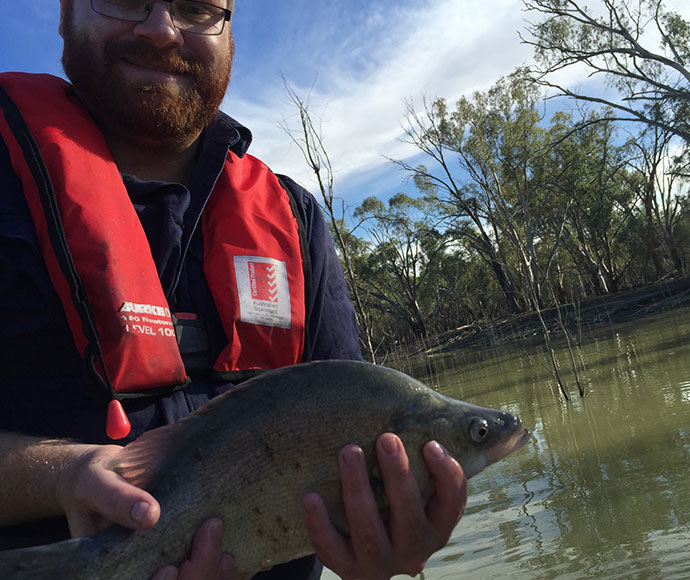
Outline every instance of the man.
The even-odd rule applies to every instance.
[[[336,256],[314,199],[287,177],[277,177],[246,153],[251,137],[248,130],[218,111],[229,81],[233,51],[231,20],[232,1],[144,0],[61,0],[60,32],[64,41],[63,66],[73,85],[42,75],[0,74],[0,136],[0,308],[4,320],[0,328],[0,498],[0,545],[7,547],[91,534],[112,522],[140,530],[155,526],[161,509],[153,496],[121,479],[106,467],[125,441],[188,414],[254,371],[308,360],[359,357],[356,324]],[[336,532],[320,498],[312,493],[303,500],[305,522],[318,557],[343,578],[387,578],[396,573],[416,573],[432,552],[443,546],[465,507],[465,480],[460,467],[441,447],[430,441],[424,453],[436,481],[437,494],[424,509],[401,442],[389,433],[378,440],[378,454],[391,509],[391,522],[386,528],[378,516],[360,448],[348,446],[340,453],[341,475],[351,538]],[[155,579],[228,577],[233,558],[221,552],[222,527],[233,523],[208,520],[191,540],[190,560],[158,571]],[[312,556],[263,572],[261,578],[319,578],[322,565]]]

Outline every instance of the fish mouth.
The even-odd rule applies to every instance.
[[[530,431],[518,422],[517,428],[513,432],[506,440],[497,444],[487,452],[488,464],[492,464],[503,459],[503,458],[524,446],[530,437]]]

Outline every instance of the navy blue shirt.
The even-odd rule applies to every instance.
[[[12,169],[7,148],[0,138],[0,429],[50,437],[70,437],[84,442],[109,443],[104,431],[106,406],[101,398],[96,397],[78,372],[79,361],[60,301],[53,289],[43,262],[30,214],[18,179]],[[213,347],[219,352],[227,342],[203,272],[200,215],[224,164],[228,149],[240,156],[245,154],[251,141],[251,132],[226,115],[221,112],[204,133],[198,157],[188,186],[177,183],[147,182],[123,174],[123,179],[147,236],[163,289],[172,311],[197,313],[205,321]],[[328,230],[314,197],[289,178],[280,176],[293,195],[305,226],[311,263],[310,291],[307,306],[306,359],[361,359],[354,312]],[[132,426],[131,439],[145,431],[181,418],[232,386],[200,372],[185,389],[164,395],[123,401]],[[305,578],[309,576],[291,574],[270,577]]]

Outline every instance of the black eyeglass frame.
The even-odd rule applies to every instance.
[[[225,22],[231,21],[232,11],[229,9],[220,7],[220,6],[197,0],[190,0],[196,3],[206,6],[210,6],[223,12],[223,25],[220,31],[211,33],[196,31],[185,29],[180,29],[175,23],[173,12],[170,12],[171,14],[173,25],[181,31],[208,36],[216,36],[222,34],[225,27]],[[89,0],[93,11],[98,14],[104,16],[130,22],[145,22],[148,17],[148,15],[142,20],[115,16],[97,11],[94,5],[94,0]],[[162,0],[163,2],[167,2],[169,5],[169,10],[172,11],[172,5],[175,0]],[[116,3],[103,0],[108,4],[114,4]]]

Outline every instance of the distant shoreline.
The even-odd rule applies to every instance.
[[[548,308],[540,312],[553,340],[557,340],[563,336],[561,323],[571,332],[577,332],[580,328],[589,330],[609,324],[615,324],[685,307],[690,307],[690,277],[651,284],[643,287],[597,297],[580,303],[563,305],[558,308]],[[543,342],[542,327],[537,312],[530,312],[493,321],[479,322],[449,330],[423,340],[410,341],[391,352],[388,357],[393,360],[409,356],[443,354],[462,349],[489,347],[519,342]]]

